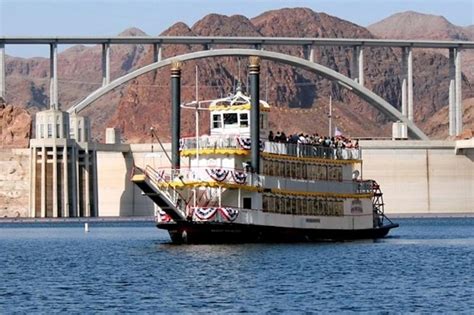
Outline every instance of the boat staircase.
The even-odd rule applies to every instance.
[[[163,211],[175,222],[184,221],[186,220],[185,209],[185,205],[178,193],[175,189],[167,187],[168,188],[162,188],[159,184],[162,182],[166,182],[167,180],[163,173],[156,172],[151,166],[146,166],[146,168],[142,169],[138,167],[134,167],[131,180],[135,184],[142,190],[143,194],[147,196]]]

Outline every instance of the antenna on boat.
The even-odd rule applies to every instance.
[[[238,82],[242,82],[241,77],[241,72],[240,57],[238,60]]]
[[[330,95],[329,98],[329,110],[328,114],[329,124],[329,134],[328,132],[330,139],[332,136],[332,95]]]
[[[199,167],[199,96],[198,75],[198,66],[196,63],[195,70],[195,85],[196,89],[195,90],[195,100],[196,104],[195,111],[195,118],[196,138],[196,159],[197,167]]]
[[[172,164],[172,162],[171,158],[168,154],[158,136],[155,131],[154,127],[150,127],[150,132],[152,136],[152,137],[156,138],[162,150],[171,164]]]

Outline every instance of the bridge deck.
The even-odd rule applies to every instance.
[[[223,45],[227,44],[240,45],[294,45],[333,46],[361,46],[384,47],[401,47],[424,48],[453,48],[474,49],[474,41],[452,41],[430,40],[403,40],[381,39],[324,38],[300,38],[278,37],[227,37],[211,36],[207,37],[197,36],[125,36],[97,37],[93,36],[49,37],[17,36],[5,36],[0,38],[0,44],[195,44],[208,45],[219,44]]]

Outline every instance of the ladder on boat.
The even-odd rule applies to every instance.
[[[377,226],[383,226],[384,224],[384,220],[390,221],[388,222],[393,225],[394,223],[385,215],[384,206],[385,204],[383,198],[383,193],[381,189],[379,184],[374,180],[371,180],[372,185],[372,200],[374,215],[376,215],[375,219],[376,219]]]
[[[141,168],[135,167],[132,173],[131,181],[135,184],[142,190],[143,194],[147,196],[163,211],[173,220],[176,222],[181,221],[185,221],[186,219],[184,212],[179,207],[177,202],[173,201],[175,199],[165,190],[159,187],[158,182],[161,176],[153,169],[148,166],[143,171]]]

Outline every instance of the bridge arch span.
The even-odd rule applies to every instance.
[[[161,61],[150,64],[118,78],[93,92],[79,103],[68,110],[69,113],[80,111],[105,94],[119,86],[144,74],[170,65],[173,60],[185,61],[212,57],[235,56],[258,56],[263,59],[274,61],[297,67],[302,68],[315,73],[325,78],[338,83],[363,99],[371,105],[382,112],[394,121],[400,121],[406,123],[409,134],[412,138],[425,140],[429,139],[414,123],[406,118],[397,110],[382,98],[368,89],[360,85],[353,80],[331,69],[316,63],[300,58],[276,52],[261,50],[232,48],[234,49],[222,49],[199,51],[172,57]]]

